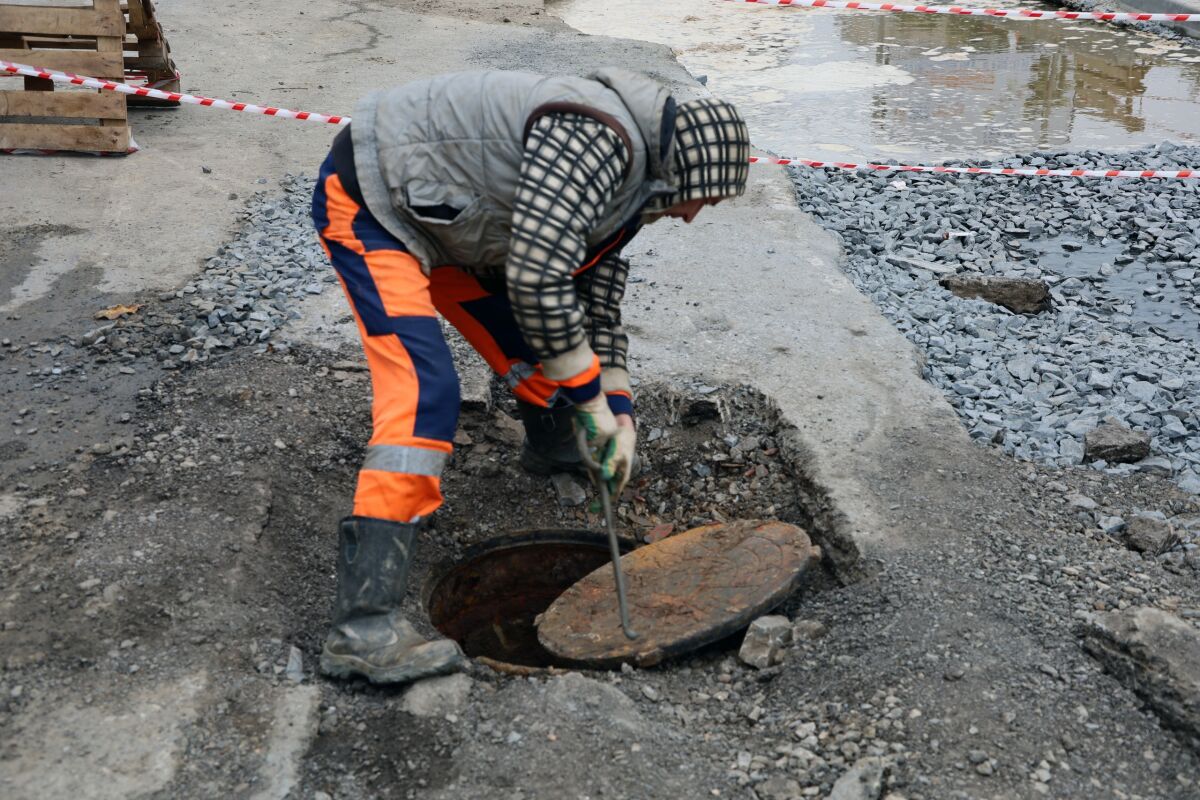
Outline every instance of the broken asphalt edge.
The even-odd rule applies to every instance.
[[[826,564],[844,584],[872,573],[870,563],[905,545],[912,532],[890,525],[888,510],[906,498],[888,494],[884,455],[898,448],[931,449],[930,463],[944,463],[946,454],[932,451],[973,447],[944,396],[922,378],[919,353],[840,270],[844,255],[839,245],[798,208],[792,183],[782,168],[753,168],[746,196],[710,209],[689,227],[670,220],[646,228],[626,251],[641,282],[631,285],[625,313],[635,374],[644,380],[687,379],[750,384],[776,405],[785,433],[784,449],[816,529],[810,532],[825,551]]]

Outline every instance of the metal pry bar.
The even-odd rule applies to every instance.
[[[592,475],[599,491],[604,515],[614,574],[621,623],[624,634],[628,640],[635,640],[638,634],[632,629],[628,611],[624,578],[620,562],[619,544],[613,523],[612,504],[608,485],[602,475],[602,467],[592,456],[587,440],[586,431],[579,429],[577,433],[579,447],[583,462]]]

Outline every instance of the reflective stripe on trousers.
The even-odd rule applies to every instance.
[[[411,446],[378,444],[369,446],[361,469],[435,477],[440,476],[449,457],[448,453]]]
[[[460,403],[459,386],[450,351],[445,343],[430,293],[429,280],[403,245],[382,228],[370,213],[349,197],[333,167],[331,158],[322,166],[313,202],[313,217],[322,243],[347,294],[360,334],[371,375],[373,432],[358,479],[354,504],[355,515],[405,522],[428,515],[441,505],[440,474],[452,450]]]

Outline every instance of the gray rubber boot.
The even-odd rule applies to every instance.
[[[574,434],[574,407],[570,404],[551,408],[545,408],[518,400],[519,411],[526,435],[519,464],[527,471],[539,475],[549,475],[562,472],[581,473],[584,469]]]
[[[364,517],[348,517],[339,525],[338,582],[332,629],[325,641],[320,661],[321,672],[337,679],[361,675],[373,683],[402,683],[458,670],[466,660],[457,643],[447,639],[425,640],[400,613],[398,609],[405,594],[411,553],[418,526]]]

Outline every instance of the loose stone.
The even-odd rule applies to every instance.
[[[781,663],[783,659],[783,651],[792,641],[792,628],[788,618],[781,616],[765,616],[757,619],[749,626],[738,654],[740,659],[746,664],[761,669]]]

